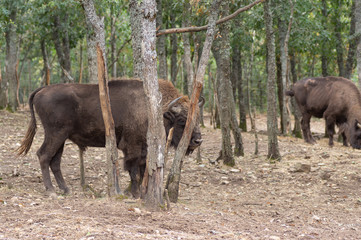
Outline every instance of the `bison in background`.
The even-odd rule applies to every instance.
[[[309,143],[315,143],[310,130],[310,122],[311,116],[325,119],[326,123],[327,132],[329,136],[329,145],[333,147],[333,136],[335,133],[335,125],[339,126],[343,137],[343,142],[346,146],[348,140],[352,147],[357,149],[361,149],[361,96],[357,87],[350,80],[340,77],[320,77],[306,78],[295,83],[290,91],[286,91],[286,95],[290,96],[294,96],[301,113],[302,113],[302,120],[301,122],[304,140]]]
[[[37,89],[29,96],[29,103],[31,119],[27,133],[18,150],[18,155],[26,155],[30,148],[36,132],[36,120],[34,110],[34,106],[41,121],[45,132],[44,142],[37,152],[41,167],[43,180],[46,190],[50,192],[56,192],[51,182],[49,167],[51,168],[60,189],[68,194],[69,190],[64,180],[60,166],[65,141],[69,139],[77,145],[82,152],[88,147],[105,147],[105,130],[100,105],[98,84],[56,84]],[[145,170],[147,151],[147,142],[146,138],[148,126],[148,119],[145,94],[142,81],[133,79],[109,81],[109,90],[112,113],[114,119],[117,145],[124,155],[124,167],[129,173],[131,181],[131,192],[134,197],[140,197],[139,186]],[[189,105],[189,100],[187,96],[182,96],[170,82],[163,80],[159,80],[159,89],[162,95],[161,105],[163,110],[164,124],[167,136],[171,128],[174,128],[173,137],[171,143],[172,147],[177,147],[184,131]],[[197,124],[192,133],[191,139],[186,154],[189,154],[202,143],[199,125]]]

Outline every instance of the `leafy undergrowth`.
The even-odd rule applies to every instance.
[[[252,133],[242,133],[246,156],[236,158],[236,166],[231,168],[214,161],[218,156],[221,144],[220,130],[215,130],[207,125],[202,132],[204,140],[201,147],[202,163],[197,165],[195,153],[184,160],[180,190],[180,199],[169,211],[151,212],[144,207],[141,201],[128,198],[109,199],[105,196],[106,182],[105,149],[91,148],[85,153],[86,179],[94,191],[83,191],[80,186],[78,153],[75,144],[67,141],[62,162],[63,175],[72,191],[70,195],[53,198],[45,194],[39,165],[36,153],[43,140],[43,129],[39,127],[32,148],[26,157],[17,158],[14,152],[25,133],[29,119],[29,114],[26,110],[15,113],[0,111],[1,136],[0,144],[0,239],[359,239],[361,232],[361,174],[361,151],[345,147],[336,142],[332,149],[327,145],[328,139],[321,138],[315,145],[306,144],[303,140],[288,136],[279,138],[279,145],[282,158],[281,162],[271,163],[267,160],[267,136],[262,134],[266,129],[266,116],[258,116],[256,123],[259,130],[259,156],[254,156],[254,137]],[[312,131],[318,136],[322,136],[324,125],[323,120],[312,120]],[[129,185],[129,175],[121,170],[121,186],[123,190]],[[166,175],[171,165],[173,150],[166,165]]]

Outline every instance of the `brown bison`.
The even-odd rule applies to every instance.
[[[77,145],[82,152],[88,147],[105,147],[105,133],[99,98],[99,92],[98,85],[92,84],[56,84],[37,89],[30,95],[29,100],[31,119],[27,133],[18,151],[18,155],[26,155],[30,148],[36,131],[36,121],[34,111],[34,105],[44,128],[45,136],[44,141],[37,153],[40,163],[44,185],[47,191],[54,192],[55,190],[51,182],[49,167],[51,168],[60,189],[68,194],[69,190],[63,178],[60,166],[65,141],[69,139]],[[114,119],[117,145],[124,155],[124,168],[129,172],[131,180],[131,192],[134,197],[139,197],[139,185],[145,170],[147,151],[147,143],[146,138],[148,126],[148,122],[145,93],[143,87],[143,82],[139,80],[126,80],[109,81],[109,91],[113,118]],[[159,88],[162,95],[162,105],[165,129],[167,136],[172,126],[174,130],[171,145],[177,147],[182,136],[186,122],[189,104],[188,97],[182,96],[170,82],[163,80],[159,80]],[[193,131],[187,153],[188,155],[202,143],[200,129],[197,123]]]
[[[297,82],[293,86],[291,90],[285,92],[289,96],[294,96],[298,106],[302,114],[302,120],[301,122],[303,134],[305,141],[309,143],[315,143],[310,130],[310,120],[311,116],[325,119],[326,123],[327,132],[329,136],[329,145],[333,146],[333,136],[335,132],[335,125],[339,126],[343,137],[343,143],[347,146],[347,139],[353,148],[361,149],[361,121],[361,95],[354,83],[347,79],[340,77],[321,77],[307,78]]]

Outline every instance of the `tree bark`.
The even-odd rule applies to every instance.
[[[290,4],[290,16],[289,18],[288,27],[285,29],[284,36],[280,37],[281,65],[281,69],[282,87],[283,91],[281,92],[282,98],[282,108],[281,115],[282,113],[281,129],[283,135],[288,134],[289,126],[290,126],[288,110],[288,98],[285,97],[284,92],[287,89],[288,85],[288,56],[288,44],[290,36],[291,29],[293,18],[293,13],[294,11],[293,4],[292,0],[289,0]],[[280,25],[283,25],[282,21]]]
[[[183,33],[182,36],[183,40],[184,54],[184,62],[186,69],[185,67],[187,74],[187,92],[189,96],[191,96],[193,88],[194,73],[193,68],[191,57],[190,37],[190,33]],[[186,0],[184,8],[182,25],[185,27],[189,25],[190,25],[191,6],[188,0],[187,2]]]
[[[240,45],[238,44],[232,48],[233,52],[232,59],[232,79],[234,79],[234,83],[233,88],[237,90],[238,94],[236,98],[235,98],[238,104],[239,112],[239,126],[242,130],[243,132],[247,132],[246,110],[244,102],[243,84],[242,67],[241,62],[241,58]]]
[[[302,117],[295,100],[295,98],[291,98],[291,103],[293,111],[294,119],[295,119],[294,128],[292,132],[297,138],[302,138],[302,133],[300,121],[301,117]],[[293,52],[290,53],[290,58],[291,72],[292,80],[293,84],[297,82],[296,62],[295,56]]]
[[[140,7],[138,0],[130,0],[129,3],[130,19],[132,32],[131,33],[132,40],[133,60],[133,77],[138,78],[144,77],[143,76],[143,71],[144,65],[142,57],[142,53],[141,44],[143,40],[142,27],[142,15]]]
[[[171,80],[174,85],[176,85],[177,75],[177,68],[178,70],[177,61],[177,52],[178,48],[177,41],[177,36],[176,34],[172,34],[171,37],[171,45],[172,49],[171,58]],[[175,15],[174,11],[171,11],[170,16],[171,23],[171,27],[174,28],[175,26]]]
[[[142,26],[143,37],[142,46],[142,56],[144,64],[143,78],[144,84],[144,89],[147,97],[148,119],[148,129],[147,138],[148,152],[147,158],[148,160],[147,165],[148,175],[149,173],[148,184],[145,199],[148,206],[156,209],[163,205],[164,205],[162,188],[163,180],[164,159],[166,139],[165,131],[163,121],[163,116],[161,106],[161,96],[159,90],[157,75],[157,54],[155,50],[156,48],[156,0],[144,0],[142,8],[143,15]]]
[[[280,160],[281,156],[279,152],[277,136],[277,130],[278,132],[277,123],[276,97],[275,86],[275,73],[276,69],[275,56],[275,40],[273,27],[273,20],[272,13],[270,7],[271,0],[269,0],[263,3],[264,7],[264,18],[266,29],[267,55],[268,58],[267,63],[267,91],[268,89],[267,98],[267,124],[268,146],[268,158],[271,159]]]
[[[348,55],[346,60],[345,69],[345,78],[350,79],[351,79],[355,57],[356,52],[357,48],[357,41],[359,37],[354,33],[356,33],[356,29],[355,9],[356,5],[355,0],[352,4],[351,13],[351,19],[349,35],[349,42]]]
[[[336,47],[337,59],[337,63],[339,71],[339,76],[345,77],[343,58],[343,48],[341,32],[342,31],[340,11],[335,11],[334,20],[335,31]],[[336,1],[338,2],[337,4],[340,8],[342,4],[342,1]]]
[[[104,19],[100,19],[96,14],[93,0],[82,0],[82,5],[85,11],[86,18],[88,23],[92,27],[96,44],[97,68],[99,87],[99,96],[105,128],[106,149],[107,161],[107,172],[108,176],[107,185],[107,192],[109,197],[113,196],[120,193],[117,170],[118,164],[118,156],[115,133],[114,122],[111,111],[108,83],[107,65],[106,61],[105,50],[104,21]]]
[[[217,64],[217,91],[218,95],[220,119],[221,124],[222,140],[222,148],[221,157],[226,165],[233,166],[235,165],[232,149],[230,129],[231,123],[231,116],[232,110],[229,104],[233,99],[229,99],[232,94],[231,84],[230,79],[230,46],[229,35],[230,27],[229,23],[220,25],[218,30],[218,34],[216,38],[212,47],[212,52]],[[224,0],[221,4],[220,15],[227,15],[229,11],[229,1]]]
[[[44,79],[44,85],[50,85],[50,67],[47,53],[46,49],[45,40],[46,39],[42,38],[41,43],[41,49],[43,58],[43,62],[44,66],[43,65]]]
[[[357,55],[356,53],[357,60],[357,64],[358,82],[358,86],[360,90],[361,88],[361,3],[360,1],[356,1],[355,12],[355,16],[356,34],[358,38],[357,39]]]
[[[68,22],[68,17],[66,13],[61,13],[62,15],[62,19],[60,19],[60,14],[53,17],[53,22],[54,26],[53,27],[52,34],[53,40],[57,55],[60,67],[66,71],[67,73],[63,71],[61,71],[61,78],[63,83],[71,82],[74,81],[68,77],[71,76],[71,66],[70,51],[70,47],[67,20]],[[65,27],[62,25],[66,25]]]
[[[218,11],[221,0],[215,0],[212,4],[210,11],[209,19],[209,23],[206,37],[202,53],[198,70],[196,76],[194,85],[194,89],[191,96],[189,109],[186,123],[183,135],[177,148],[171,169],[167,179],[166,189],[168,189],[170,200],[175,203],[178,199],[180,178],[181,176],[181,168],[184,156],[190,140],[193,129],[194,128],[197,116],[196,111],[198,105],[198,101],[203,85],[203,79],[205,74],[205,70],[209,60],[210,51],[215,33],[215,26],[218,15]]]
[[[329,45],[328,40],[325,36],[322,40],[321,49],[321,60],[322,76],[327,77],[325,76],[329,76],[328,69],[328,63],[327,58],[328,48],[327,46]],[[322,19],[321,21],[324,28],[324,31],[326,31],[327,27],[327,20],[328,16],[327,5],[326,0],[322,0]]]
[[[4,78],[1,83],[0,98],[0,108],[6,108],[11,111],[16,111],[18,107],[17,94],[17,86],[18,88],[17,79],[17,73],[16,68],[18,60],[18,45],[17,40],[16,26],[17,10],[15,6],[10,7],[10,13],[7,31],[5,32],[6,48],[5,67],[5,71]]]
[[[156,45],[158,60],[158,74],[159,78],[164,79],[168,79],[167,65],[166,44],[166,37],[167,36],[163,35],[157,38]],[[162,4],[162,0],[156,0],[157,7],[158,13],[157,11],[156,19],[157,29],[162,29],[164,28],[162,16],[162,10],[163,12]]]

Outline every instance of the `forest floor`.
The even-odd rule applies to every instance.
[[[228,167],[214,161],[218,156],[221,145],[221,132],[209,126],[208,119],[202,133],[204,141],[201,147],[202,163],[196,164],[195,153],[185,159],[183,166],[179,202],[171,204],[170,210],[155,212],[144,207],[142,201],[129,198],[110,199],[106,197],[105,149],[91,148],[85,153],[86,180],[99,193],[83,192],[80,186],[78,151],[74,144],[67,142],[63,155],[62,168],[65,179],[72,192],[68,196],[49,197],[45,193],[36,152],[43,140],[43,129],[39,127],[31,149],[27,156],[18,158],[14,153],[26,131],[30,115],[28,111],[21,111],[12,114],[4,111],[0,111],[0,222],[0,239],[248,239],[361,239],[361,151],[346,147],[337,141],[332,149],[328,145],[328,139],[320,138],[315,145],[306,144],[303,140],[288,136],[279,138],[279,147],[282,157],[281,162],[271,163],[267,158],[266,116],[258,115],[256,122],[259,133],[259,156],[254,155],[254,135],[250,133],[243,133],[245,156],[236,158],[236,167]],[[321,138],[324,128],[324,120],[313,119],[311,124],[313,134]],[[121,188],[125,189],[129,183],[129,175],[121,170]],[[172,149],[165,173],[167,176],[173,154]]]

